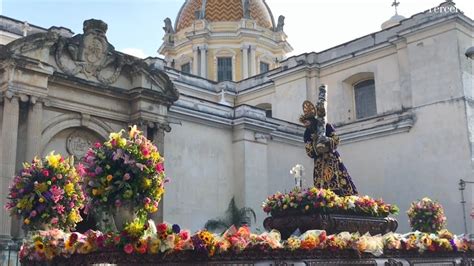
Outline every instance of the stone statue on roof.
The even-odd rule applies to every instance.
[[[165,34],[170,34],[174,33],[174,31],[171,20],[168,16],[164,21],[165,25],[163,28],[163,29],[165,32]]]
[[[283,31],[285,17],[282,15],[281,15],[278,17],[278,21],[276,29],[277,32]]]
[[[244,0],[243,5],[244,17],[245,19],[249,19],[251,18],[250,13],[250,1],[248,0]]]

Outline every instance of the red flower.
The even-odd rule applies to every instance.
[[[70,236],[69,241],[71,244],[76,242],[78,238],[78,237],[77,233],[72,233]]]
[[[159,224],[157,227],[157,231],[161,233],[166,232],[168,227],[167,224],[163,223]]]
[[[102,146],[100,142],[96,142],[94,145],[95,148],[100,148]]]
[[[45,170],[42,170],[42,174],[46,177],[49,177],[49,171],[47,169],[43,169]]]
[[[124,246],[124,252],[128,254],[134,253],[133,252],[134,248],[132,244],[129,243]]]

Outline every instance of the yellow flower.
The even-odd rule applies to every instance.
[[[78,253],[82,254],[86,254],[90,253],[93,249],[92,245],[87,241],[84,242],[80,244],[82,244],[79,248]]]
[[[146,189],[151,187],[152,183],[152,180],[148,178],[145,178],[143,181],[142,185],[144,189],[145,188]]]
[[[154,239],[150,240],[149,248],[149,252],[152,254],[157,254],[159,252],[160,244],[160,240],[158,239]]]
[[[34,246],[36,251],[39,252],[37,251],[41,252],[44,252],[45,248],[45,247],[42,241],[38,240],[34,242]]]
[[[77,223],[81,221],[82,221],[82,217],[78,214],[76,210],[74,210],[70,212],[68,216],[68,220],[73,223]]]
[[[100,190],[96,189],[92,189],[92,193],[95,197],[96,196],[100,195]]]
[[[61,156],[60,154],[54,154],[54,151],[52,151],[49,155],[44,158],[48,161],[48,164],[54,168],[58,168],[60,162]]]
[[[111,147],[111,142],[114,141],[118,147],[122,147],[126,145],[126,139],[122,137],[122,132],[123,134],[124,130],[120,130],[122,131],[110,133],[109,137],[109,141],[105,144],[107,144],[107,146]]]
[[[130,129],[129,135],[130,139],[133,139],[136,135],[140,133],[140,131],[138,130],[136,125],[133,125]]]
[[[48,187],[46,183],[38,183],[36,186],[36,190],[41,193],[47,191],[48,189]]]
[[[125,230],[129,235],[133,236],[138,237],[142,235],[144,231],[144,225],[139,219],[135,219],[134,221],[125,226]]]
[[[39,201],[41,203],[45,202],[45,200],[42,196],[41,198],[40,196]]]
[[[68,238],[65,242],[65,247],[66,251],[67,251],[72,254],[73,253],[75,252],[75,243],[70,241]]]
[[[74,189],[74,185],[73,183],[69,183],[65,185],[64,189],[66,193],[68,196],[72,196],[73,195],[75,191]]]

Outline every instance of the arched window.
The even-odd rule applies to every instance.
[[[272,117],[272,105],[269,103],[262,103],[255,106],[258,108],[263,109],[264,109],[266,113],[266,117]]]
[[[356,119],[361,119],[377,115],[376,101],[375,88],[375,84],[374,79],[369,79],[356,83],[354,86],[354,93],[355,107]]]
[[[270,70],[270,64],[265,62],[262,62],[261,60],[260,65],[260,74],[267,72]]]
[[[214,70],[215,80],[219,82],[226,81],[236,81],[235,70],[235,62],[236,52],[229,48],[222,48],[214,52]]]
[[[232,81],[233,74],[232,71],[232,57],[218,57],[217,60],[217,80],[218,82],[225,81]]]
[[[186,63],[181,65],[181,70],[182,72],[190,74],[191,72],[191,66],[190,62]]]

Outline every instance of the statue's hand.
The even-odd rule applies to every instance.
[[[324,136],[320,137],[316,142],[315,140],[315,152],[318,154],[322,154],[326,153],[330,151],[330,141],[328,137]]]

